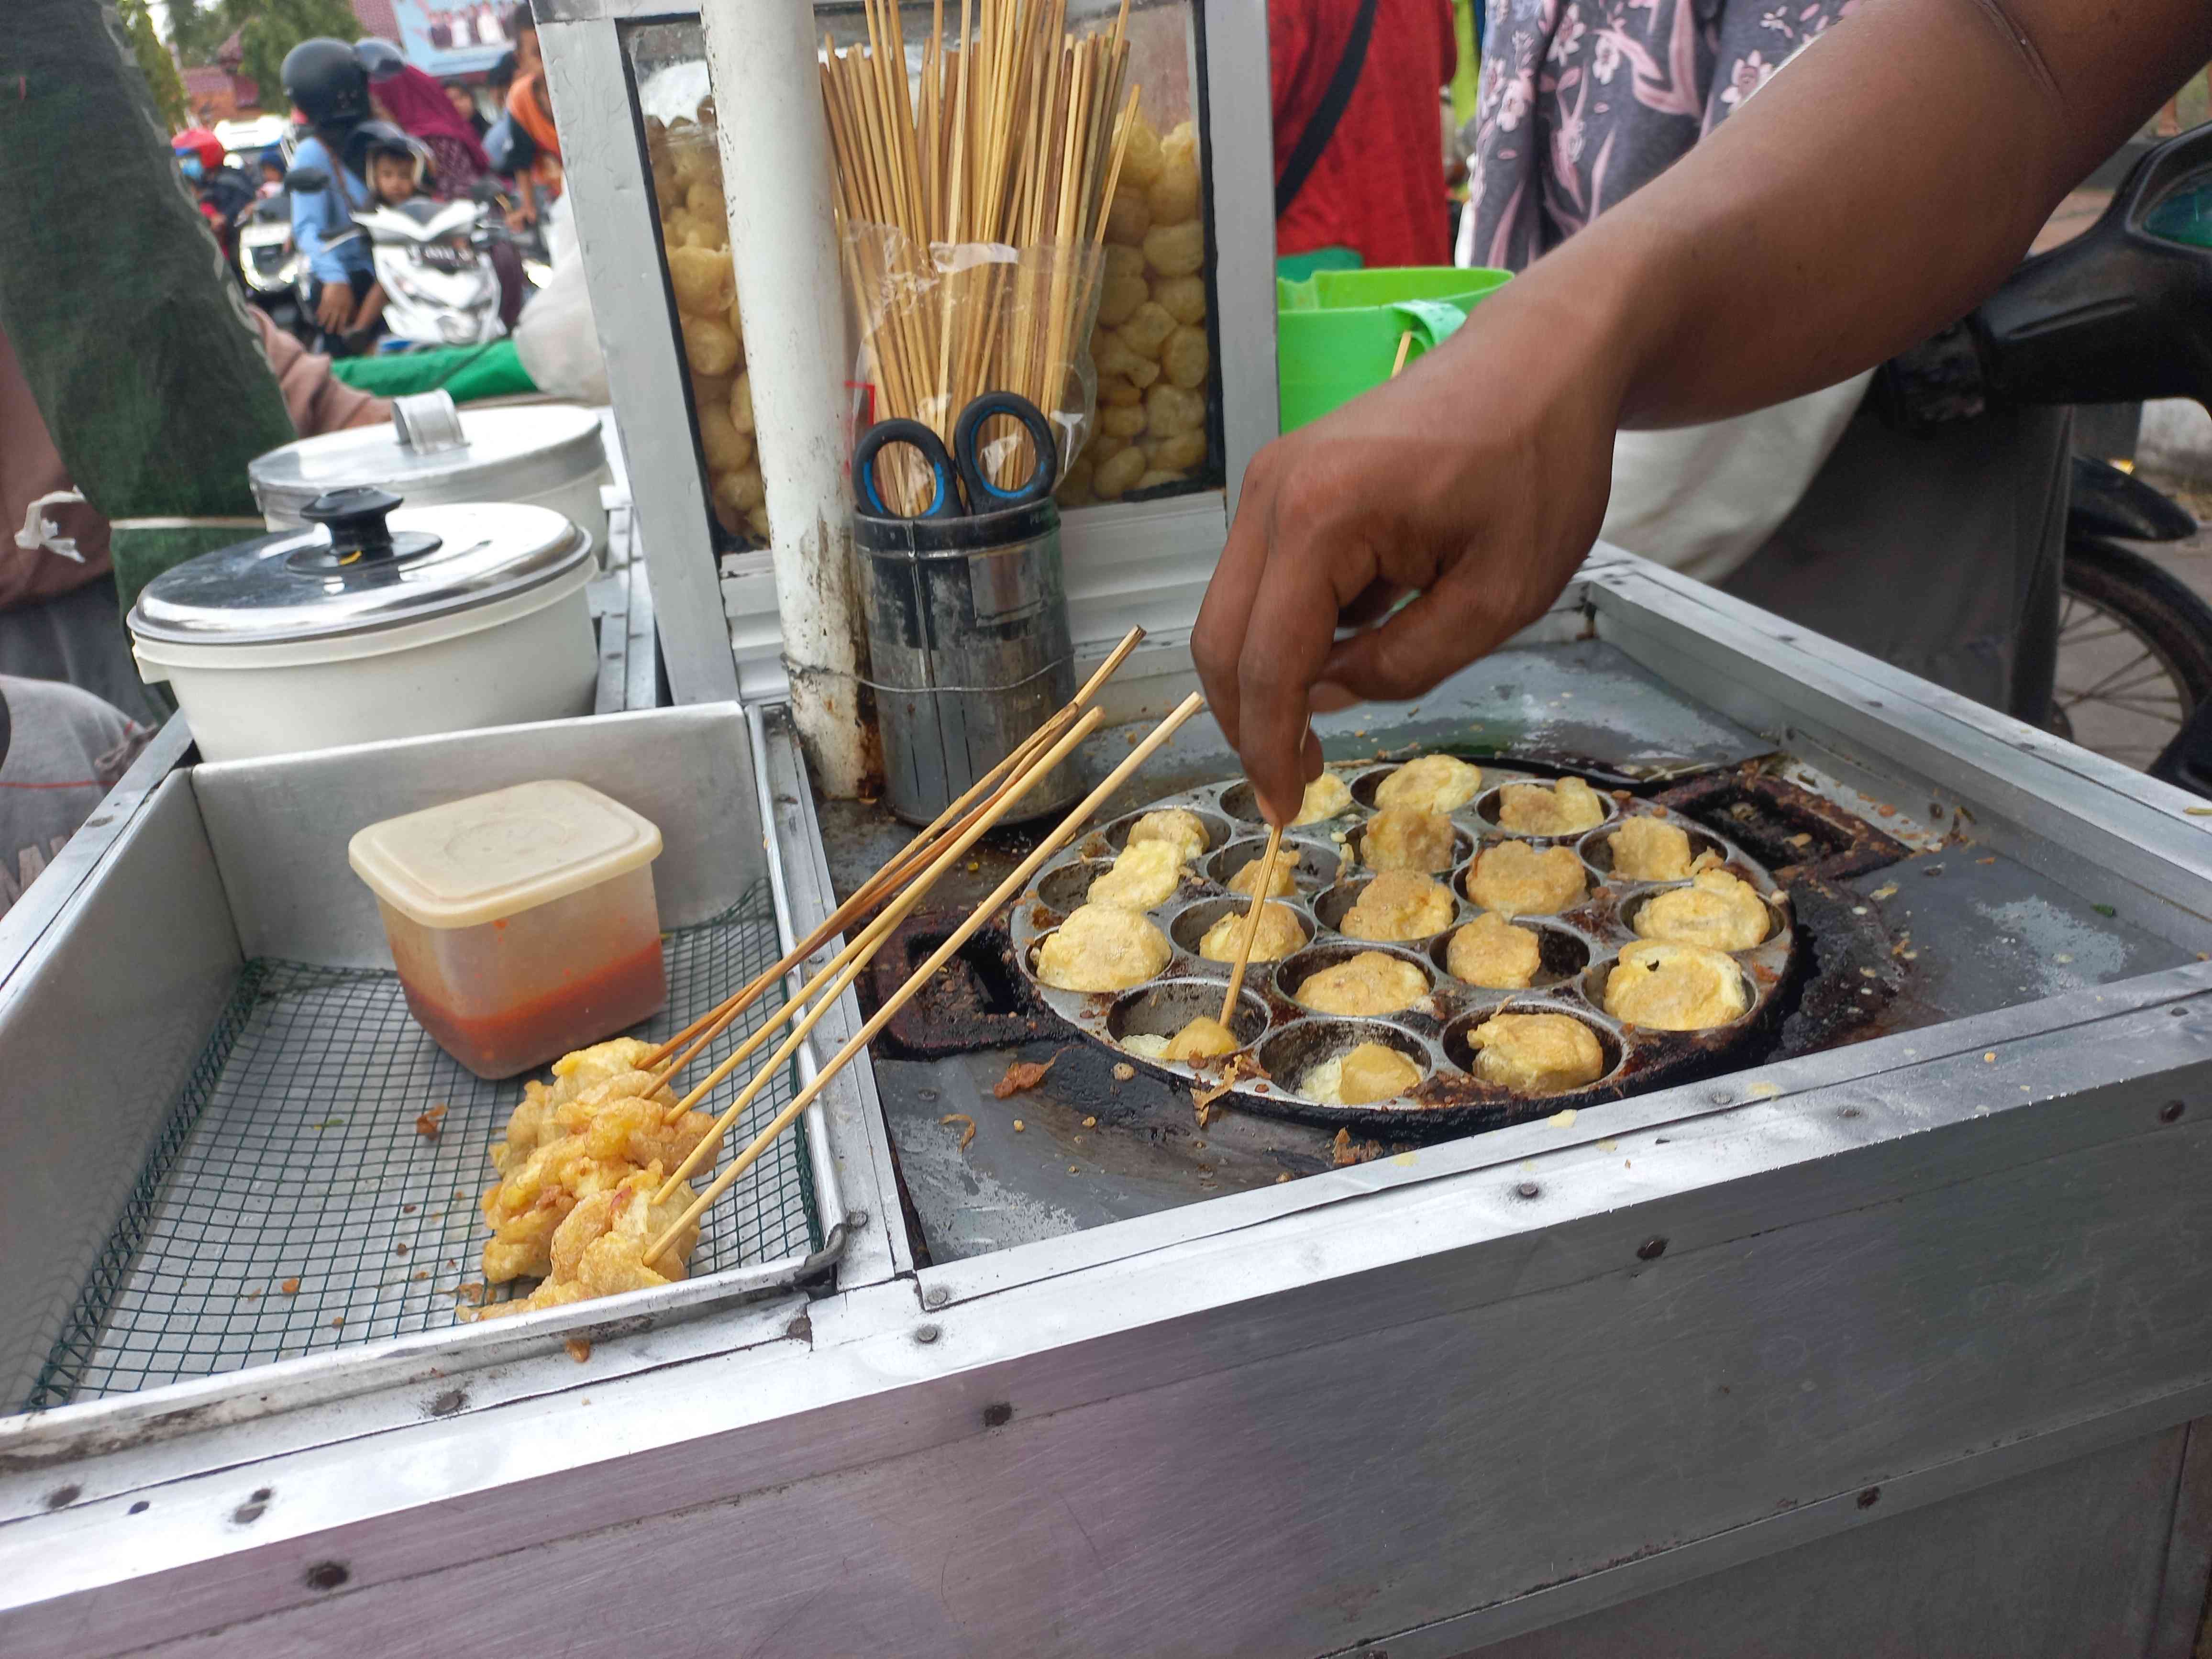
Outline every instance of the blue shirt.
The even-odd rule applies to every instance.
[[[368,239],[358,234],[332,246],[331,237],[352,228],[351,204],[364,205],[370,200],[367,185],[360,177],[340,167],[319,137],[309,137],[300,144],[291,163],[292,170],[316,167],[329,174],[331,185],[320,192],[293,192],[290,198],[294,240],[313,275],[325,283],[349,283],[356,272],[368,273],[374,270]]]

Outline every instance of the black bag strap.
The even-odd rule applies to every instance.
[[[1279,219],[1295,201],[1339,125],[1363,70],[1377,7],[1376,0],[1360,0],[1343,52],[1319,103],[1301,135],[1275,186],[1275,212]]]

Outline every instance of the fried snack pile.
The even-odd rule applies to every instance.
[[[592,1240],[642,1214],[665,1175],[702,1142],[714,1119],[696,1110],[669,1121],[677,1097],[638,1066],[653,1048],[637,1039],[622,1038],[571,1053],[555,1063],[550,1085],[532,1080],[510,1119],[506,1137],[489,1150],[499,1178],[483,1194],[481,1210],[493,1233],[483,1255],[484,1279],[493,1285],[532,1276],[546,1281],[528,1302],[542,1307],[611,1292],[611,1289],[574,1289],[588,1282],[629,1289],[609,1263],[612,1248],[599,1250],[588,1279],[578,1278]],[[639,1285],[681,1276],[691,1246],[686,1243],[649,1269],[635,1263]],[[688,1185],[663,1208],[667,1213],[638,1249],[674,1219],[693,1195]],[[486,1309],[480,1317],[522,1310],[518,1301]],[[563,1233],[569,1237],[568,1275],[561,1272]],[[641,1195],[614,1202],[617,1193],[636,1190],[643,1182]]]
[[[700,1236],[696,1222],[687,1224],[660,1258],[648,1267],[642,1259],[646,1249],[679,1218],[695,1194],[687,1182],[664,1204],[655,1205],[652,1198],[665,1180],[664,1166],[657,1160],[626,1176],[611,1188],[595,1193],[576,1203],[550,1237],[548,1273],[530,1296],[486,1306],[476,1316],[479,1319],[496,1318],[675,1282],[686,1276],[688,1261]]]
[[[711,510],[726,533],[764,544],[768,535],[764,483],[756,452],[756,431],[744,336],[729,242],[714,100],[702,100],[693,119],[646,120],[647,146],[663,246],[680,327],[682,349],[696,408],[700,448],[708,469]]]
[[[1070,459],[1056,494],[1062,507],[1079,506],[1184,481],[1207,462],[1207,392],[1212,380],[1198,140],[1192,121],[1182,121],[1162,137],[1139,110],[1103,228],[1104,246],[1097,323],[1089,344],[1097,375],[1098,417],[1085,446]]]

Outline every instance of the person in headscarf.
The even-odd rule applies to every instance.
[[[475,181],[491,168],[478,135],[456,109],[438,81],[405,62],[396,45],[374,37],[359,42],[356,49],[369,75],[372,101],[381,116],[423,144],[428,152],[435,195],[448,198],[466,196]]]

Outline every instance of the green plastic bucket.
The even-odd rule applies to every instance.
[[[1401,339],[1411,332],[1408,362],[1449,337],[1476,304],[1510,279],[1509,272],[1483,268],[1401,268],[1320,270],[1301,282],[1278,280],[1279,418],[1284,433],[1310,422],[1389,378]]]

